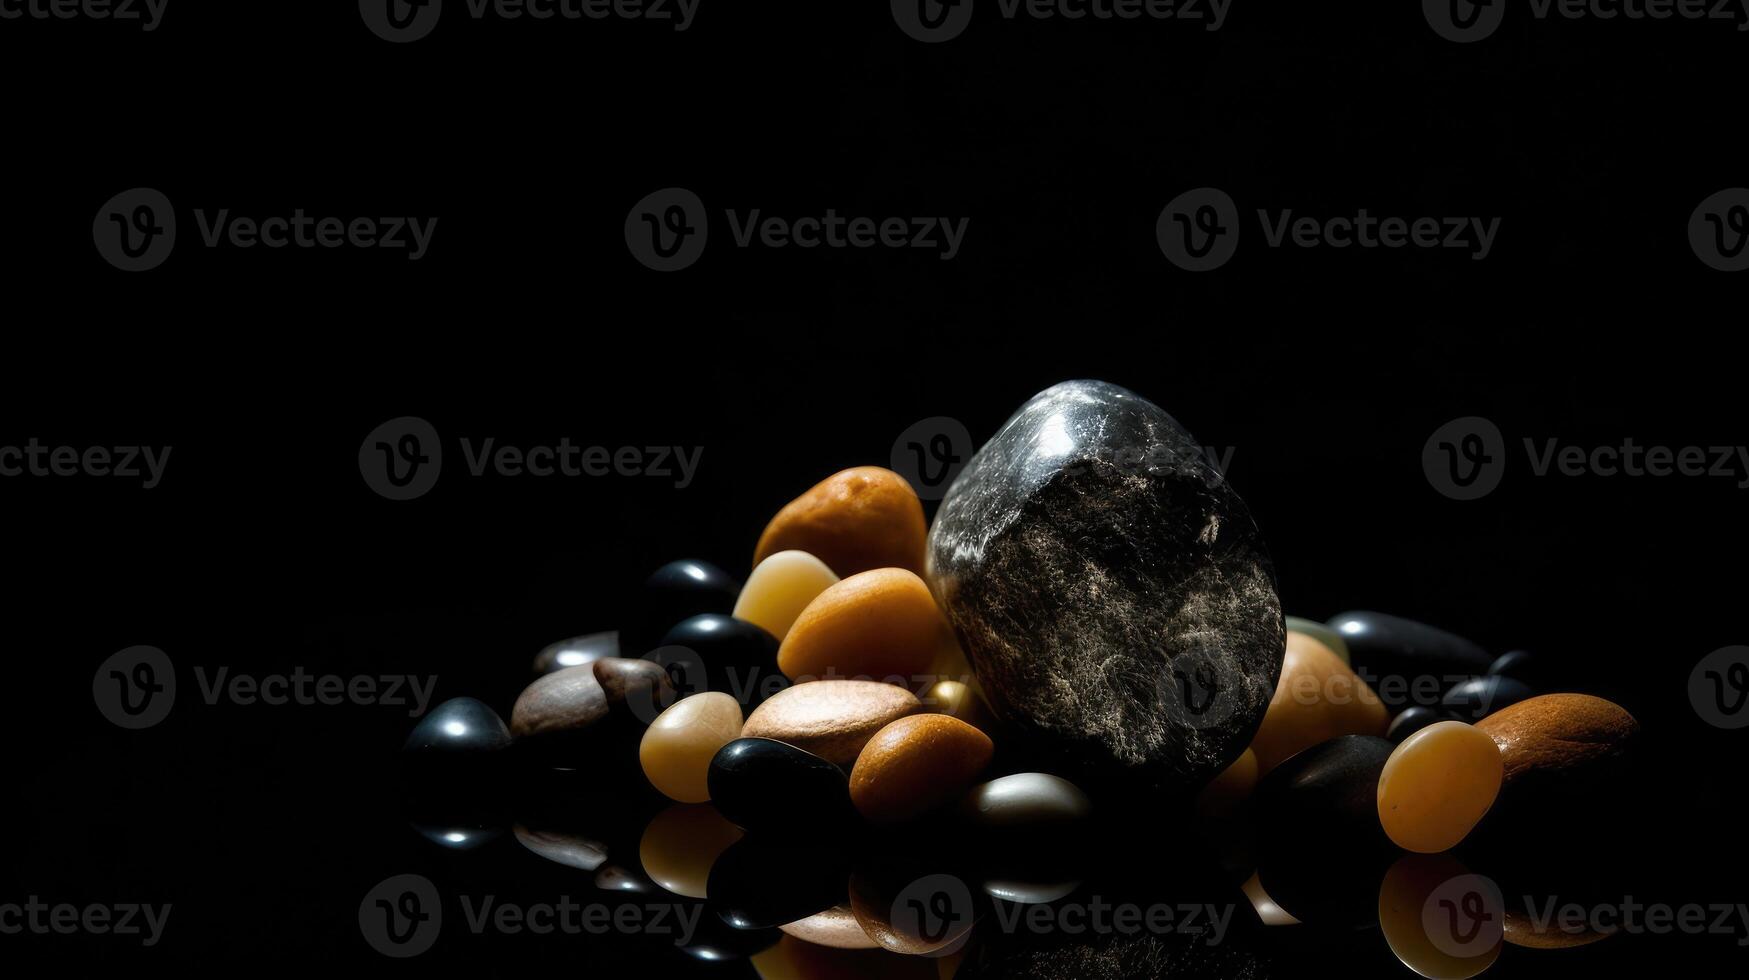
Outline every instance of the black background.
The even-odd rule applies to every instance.
[[[1521,444],[1742,445],[1741,278],[1708,270],[1689,249],[1684,226],[1700,199],[1743,180],[1739,133],[1744,36],[1725,24],[1537,21],[1512,14],[1496,36],[1466,47],[1440,40],[1416,10],[1235,3],[1226,25],[1004,21],[983,8],[964,37],[929,46],[900,34],[884,5],[705,4],[688,33],[640,22],[474,22],[451,10],[429,39],[396,47],[365,31],[354,4],[172,4],[158,32],[87,22],[0,21],[11,208],[0,231],[8,309],[0,443],[174,446],[165,482],[23,477],[1,479],[11,760],[0,900],[175,902],[165,942],[145,952],[122,940],[26,936],[0,938],[4,960],[79,957],[286,969],[314,960],[502,976],[542,957],[615,976],[648,951],[636,944],[447,937],[422,961],[391,966],[357,936],[356,901],[380,878],[407,870],[546,899],[569,883],[508,839],[462,857],[440,852],[408,831],[384,774],[412,721],[397,709],[200,705],[190,668],[437,676],[437,700],[472,693],[508,712],[534,650],[559,637],[611,626],[624,593],[661,561],[692,555],[744,575],[759,529],[780,504],[842,466],[888,463],[898,433],[922,417],[953,416],[981,442],[1032,392],[1068,377],[1102,377],[1147,395],[1232,459],[1230,475],[1272,543],[1287,612],[1321,619],[1348,608],[1385,609],[1451,627],[1497,651],[1524,645],[1551,654],[1640,717],[1663,760],[1671,822],[1620,846],[1669,852],[1671,900],[1736,901],[1741,736],[1702,724],[1686,701],[1687,673],[1706,652],[1741,642],[1746,493],[1732,479],[1533,477]],[[1159,209],[1183,189],[1225,188],[1244,212],[1501,216],[1495,253],[1266,249],[1254,234],[1225,269],[1193,276],[1166,263],[1153,238]],[[191,210],[226,208],[245,214],[438,215],[431,255],[199,249]],[[828,206],[850,216],[970,216],[963,253],[732,248],[722,209],[819,216]],[[472,478],[460,463],[460,437],[516,443],[703,447],[698,480]],[[112,194],[137,185],[159,188],[179,207],[182,242],[163,268],[130,276],[106,266],[92,247],[91,216]],[[97,662],[138,642],[166,649],[184,686],[170,720],[141,734],[108,726],[87,694]],[[696,267],[660,276],[632,260],[620,228],[634,201],[668,185],[692,188],[711,210],[713,241]],[[1501,489],[1476,503],[1445,499],[1422,476],[1422,445],[1440,424],[1472,414],[1497,422],[1513,452]],[[401,414],[429,419],[452,455],[436,490],[404,504],[371,493],[356,466],[365,433]],[[1498,970],[1600,972],[1707,954],[1742,963],[1732,937],[1628,938],[1532,961],[1511,948]],[[1354,968],[1396,969],[1374,933],[1353,943]]]

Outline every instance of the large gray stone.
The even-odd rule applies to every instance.
[[[930,532],[929,576],[995,712],[1043,754],[1098,781],[1157,789],[1189,789],[1212,777],[1243,751],[1261,720],[1281,669],[1285,632],[1272,564],[1250,513],[1192,436],[1160,408],[1122,387],[1096,381],[1071,381],[1051,387],[1030,399],[968,463],[945,496]]]

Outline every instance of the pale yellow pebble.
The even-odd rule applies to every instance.
[[[673,805],[655,816],[647,826],[639,844],[639,855],[645,874],[659,886],[675,894],[698,899],[706,898],[706,885],[711,867],[721,853],[743,836],[742,830],[726,820],[711,806],[702,804]]]
[[[729,693],[707,692],[693,695],[675,703],[660,714],[644,733],[639,749],[640,764],[651,785],[670,798],[683,803],[702,803],[709,799],[707,779],[710,760],[720,748],[740,736],[743,720],[740,704]]]
[[[775,553],[761,561],[748,578],[740,593],[733,610],[733,617],[760,626],[781,642],[802,610],[820,594],[840,579],[823,561],[804,551],[788,550]]]

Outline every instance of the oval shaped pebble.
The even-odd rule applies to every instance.
[[[1437,722],[1454,719],[1439,708],[1417,705],[1405,709],[1392,720],[1386,735],[1387,739],[1393,743],[1400,743],[1409,736]]]
[[[984,783],[969,791],[961,803],[961,814],[975,826],[993,830],[1060,828],[1088,818],[1092,811],[1092,804],[1084,792],[1072,782],[1054,775],[1036,772],[1010,774]]]
[[[920,699],[924,710],[951,716],[987,732],[991,731],[994,721],[980,695],[968,684],[958,680],[944,679],[935,682],[926,689]]]
[[[880,467],[866,466],[843,470],[822,481],[782,508],[766,527],[754,552],[755,566],[779,551],[800,550],[816,556],[842,578],[875,568],[902,568],[921,575],[923,571],[927,528],[921,502],[908,482],[897,473]]]
[[[1456,681],[1482,673],[1491,661],[1485,651],[1473,642],[1442,629],[1397,616],[1371,611],[1354,611],[1332,618],[1329,623],[1343,638],[1348,647],[1353,670],[1369,682],[1389,709],[1394,711],[1409,706],[1418,696],[1433,697],[1424,690],[1442,691]]]
[[[525,688],[513,706],[510,730],[518,738],[578,733],[592,726],[606,716],[608,709],[605,695],[591,664],[558,670],[539,678]]]
[[[658,716],[645,732],[639,747],[639,761],[652,786],[670,798],[683,803],[700,803],[709,800],[708,775],[711,760],[722,747],[739,736],[742,723],[741,707],[730,695],[718,692],[706,692],[680,700]]]
[[[1385,873],[1378,893],[1378,924],[1391,950],[1410,970],[1431,980],[1466,980],[1488,969],[1499,956],[1503,943],[1504,911],[1497,890],[1489,891],[1487,882],[1447,855],[1404,855]]]
[[[1442,708],[1458,719],[1474,723],[1503,708],[1530,698],[1536,693],[1525,683],[1510,677],[1491,675],[1471,679],[1453,686],[1442,698]]]
[[[1579,694],[1552,694],[1529,698],[1483,719],[1475,728],[1495,741],[1502,757],[1505,784],[1512,785],[1531,780],[1567,779],[1604,769],[1627,753],[1640,730],[1637,721],[1625,709],[1605,699]]]
[[[464,758],[508,748],[512,741],[511,733],[501,718],[487,704],[470,697],[460,697],[446,701],[429,711],[415,727],[404,744],[403,753],[409,760],[421,762]]]
[[[1325,646],[1346,664],[1350,664],[1350,654],[1346,642],[1340,633],[1324,623],[1309,619],[1293,616],[1285,616],[1284,621],[1286,630],[1290,633],[1299,633],[1317,641]]]
[[[739,929],[775,928],[847,902],[850,858],[827,842],[795,836],[753,834],[746,836],[725,850],[712,865],[707,885],[710,905],[724,923]]]
[[[606,845],[598,841],[568,832],[533,829],[518,823],[513,829],[516,839],[528,850],[548,860],[580,870],[593,872],[602,866],[608,857]]]
[[[693,616],[708,613],[727,614],[736,603],[740,588],[735,579],[716,566],[704,561],[687,559],[666,563],[651,574],[634,597],[625,626],[620,631],[620,654],[629,657],[638,657],[654,648],[665,634],[677,624]]]
[[[778,551],[760,561],[741,590],[733,611],[734,618],[755,624],[781,641],[803,609],[824,590],[839,581],[840,577],[818,558],[803,550]]]
[[[1491,738],[1482,731],[1458,721],[1441,721],[1417,732],[1396,747],[1381,772],[1376,790],[1379,820],[1389,838],[1401,848],[1420,853],[1441,853],[1460,843],[1488,811],[1499,792],[1503,775],[1502,754]]]
[[[1337,737],[1300,752],[1259,780],[1257,788],[1258,814],[1270,832],[1267,844],[1332,838],[1347,843],[1382,838],[1376,818],[1378,780],[1394,747],[1381,737],[1352,735]]]
[[[921,710],[919,699],[902,687],[873,681],[835,680],[796,685],[771,697],[749,715],[740,735],[780,740],[840,766],[850,766],[873,735],[892,722]]]
[[[1571,682],[1559,676],[1547,659],[1524,650],[1512,650],[1495,659],[1487,669],[1487,675],[1509,677],[1523,682],[1534,689],[1560,689],[1558,685]]]
[[[744,833],[707,805],[676,805],[669,807],[651,819],[640,840],[639,855],[644,873],[655,883],[669,892],[691,898],[706,899],[709,873],[717,858],[729,847],[742,838]]]
[[[806,942],[836,949],[875,949],[878,945],[867,934],[858,921],[848,901],[802,919],[779,927],[785,934]]]
[[[943,714],[920,714],[898,719],[878,731],[858,756],[850,778],[851,799],[860,813],[873,822],[885,823],[914,818],[955,798],[988,764],[995,750],[992,741],[980,730]]]
[[[860,869],[849,879],[849,894],[852,911],[865,934],[879,946],[892,952],[910,956],[929,955],[962,944],[975,924],[974,909],[955,901],[949,888],[932,886],[943,876],[902,872],[890,862],[876,869]],[[907,902],[928,902],[923,914]]]
[[[1267,712],[1249,748],[1255,753],[1260,773],[1266,773],[1297,752],[1341,735],[1383,735],[1389,722],[1385,707],[1373,690],[1324,644],[1305,633],[1288,633],[1282,671]]]
[[[927,675],[950,631],[926,585],[914,572],[898,568],[883,568],[852,575],[822,592],[799,616],[778,651],[778,666],[789,679],[895,678],[909,684]]]
[[[709,762],[708,789],[711,802],[727,819],[749,830],[805,827],[820,833],[853,817],[845,774],[837,765],[790,744],[768,738],[742,737],[723,746]]]
[[[619,632],[615,630],[588,634],[560,641],[543,648],[535,658],[532,667],[533,673],[538,676],[570,667],[587,665],[600,658],[619,656]]]
[[[721,614],[701,614],[682,621],[667,632],[649,658],[669,665],[683,676],[675,679],[683,693],[696,692],[700,687],[731,695],[746,708],[759,703],[781,684],[787,686],[787,681],[776,675],[778,640],[760,626]],[[690,651],[692,655],[682,662],[675,648]]]
[[[601,686],[610,711],[619,710],[642,724],[648,725],[676,700],[677,694],[664,667],[649,660],[612,657],[595,660],[591,666],[597,681]]]

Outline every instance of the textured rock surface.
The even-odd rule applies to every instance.
[[[1187,431],[1157,406],[1120,387],[1093,380],[1059,384],[1030,399],[969,462],[945,497],[930,534],[930,577],[995,713],[1030,741],[1092,774],[1160,787],[1189,789],[1213,777],[1245,749],[1270,700],[1284,655],[1284,625],[1272,564],[1249,512]]]

